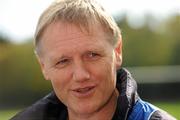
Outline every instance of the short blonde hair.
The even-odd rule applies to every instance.
[[[112,36],[112,41],[110,41],[114,46],[116,45],[118,41],[121,37],[120,29],[119,28],[114,20],[104,9],[97,1],[93,0],[55,0],[42,14],[39,19],[39,21],[36,28],[35,36],[35,48],[37,53],[38,51],[38,44],[42,36],[43,32],[47,27],[47,26],[56,21],[66,22],[67,23],[71,23],[86,29],[87,31],[93,24],[94,23],[100,23],[100,24],[105,32],[106,30],[106,34],[108,34]]]

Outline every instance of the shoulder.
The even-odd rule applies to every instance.
[[[139,99],[134,106],[131,113],[130,112],[129,119],[127,120],[140,120],[138,119],[145,120],[177,120],[174,118],[166,112],[151,104],[140,99]]]
[[[156,111],[151,115],[150,120],[175,120],[177,119],[173,117],[166,112],[160,109]]]
[[[36,119],[41,120],[43,120],[45,118],[49,118],[54,120],[53,118],[59,117],[59,113],[61,113],[65,115],[66,113],[66,108],[58,99],[53,92],[49,94],[32,105],[25,109],[21,112],[16,115],[12,118],[10,119],[13,120],[38,120]]]

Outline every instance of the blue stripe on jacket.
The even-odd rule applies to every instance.
[[[139,99],[136,103],[134,107],[133,108],[132,112],[128,118],[128,120],[149,120],[151,116],[154,112],[158,110],[158,108],[151,104],[147,102],[142,101],[144,100]]]

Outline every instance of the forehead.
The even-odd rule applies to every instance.
[[[47,36],[50,37],[51,37],[52,34],[52,37],[58,36],[62,36],[61,37],[63,41],[65,36],[67,38],[65,39],[70,39],[78,35],[91,36],[102,36],[106,35],[107,38],[109,36],[105,34],[104,30],[100,24],[99,23],[95,23],[89,26],[82,26],[71,23],[69,23],[58,21],[54,21],[56,22],[52,22],[50,25],[49,24],[46,28],[43,33],[42,37],[43,41],[46,40]]]
[[[62,48],[65,50],[71,49],[69,48],[72,47],[76,48],[84,46],[89,47],[94,47],[97,45],[102,45],[108,41],[108,37],[103,30],[100,25],[97,24],[92,26],[87,30],[73,24],[63,23],[59,21],[51,24],[46,28],[42,36],[41,42],[43,51],[48,52],[54,50],[52,49]]]

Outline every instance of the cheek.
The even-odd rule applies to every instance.
[[[105,61],[100,63],[101,70],[102,72],[101,73],[105,76],[107,77],[110,79],[112,77],[112,75],[114,75],[114,72],[116,72],[115,62],[113,61],[113,59],[108,59],[103,61]],[[110,77],[110,78],[109,78]]]
[[[108,59],[104,60],[95,65],[94,66],[92,70],[91,70],[93,74],[92,74],[98,82],[102,82],[100,83],[109,87],[113,87],[112,86],[114,87],[116,82],[115,79],[116,81],[116,68],[114,63],[111,59]]]
[[[67,98],[66,97],[70,84],[70,76],[68,72],[64,71],[65,72],[59,71],[55,71],[57,72],[52,72],[54,73],[50,75],[50,79],[54,90],[57,96],[60,100],[65,101],[63,100]]]
[[[97,98],[100,100],[107,101],[112,94],[115,89],[116,85],[116,70],[114,69],[114,65],[113,65],[111,61],[111,63],[109,62],[103,62],[103,64],[102,62],[98,68],[98,65],[94,71],[96,72],[94,72],[95,80],[99,82],[98,83]]]
[[[51,81],[54,85],[55,87],[56,85],[61,86],[65,85],[69,82],[70,78],[70,75],[71,77],[69,70],[54,70],[50,72],[48,73],[50,73],[49,76]]]

